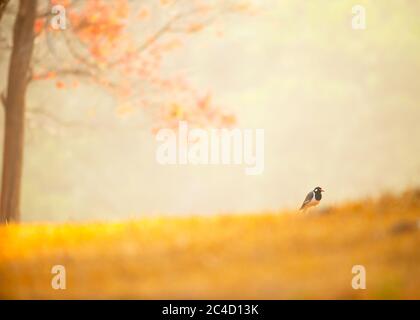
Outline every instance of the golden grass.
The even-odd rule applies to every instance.
[[[234,299],[331,298],[401,298],[420,299],[420,191],[411,191],[399,197],[386,196],[379,201],[362,201],[306,214],[290,212],[179,218],[150,218],[121,223],[56,224],[25,224],[0,227],[0,298],[142,298],[230,298]],[[67,273],[67,290],[53,290],[51,286],[51,269],[53,265],[64,265]],[[351,286],[353,264],[365,266],[367,274],[367,290],[354,290]]]

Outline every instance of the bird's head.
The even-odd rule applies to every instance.
[[[316,189],[315,187],[313,191],[316,193],[326,192],[320,187],[316,187]]]

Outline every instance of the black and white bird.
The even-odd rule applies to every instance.
[[[311,207],[316,206],[319,204],[322,198],[322,192],[324,192],[324,190],[320,187],[316,187],[310,192],[309,192],[304,201],[300,209],[301,210],[305,210]]]

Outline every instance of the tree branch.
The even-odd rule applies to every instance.
[[[6,10],[6,8],[10,0],[0,0],[0,22],[2,18],[4,13]]]
[[[33,114],[38,116],[42,116],[52,121],[61,126],[71,128],[87,128],[91,129],[95,126],[84,123],[76,121],[67,121],[48,111],[42,108],[31,108],[27,110],[28,114]]]
[[[101,69],[94,63],[89,61],[88,60],[88,59],[79,54],[75,48],[73,47],[69,38],[66,34],[66,32],[63,32],[64,37],[66,45],[69,50],[70,54],[79,62],[80,62],[86,66],[97,71]]]
[[[4,91],[3,91],[0,96],[0,100],[4,108],[6,108],[6,103],[7,99]]]
[[[161,37],[171,28],[172,24],[180,18],[180,15],[175,15],[166,23],[160,28],[134,51],[135,54],[139,54],[145,50],[158,40]],[[120,63],[124,60],[124,57],[120,57],[120,58],[112,62],[108,63],[108,67],[111,67],[116,65]]]

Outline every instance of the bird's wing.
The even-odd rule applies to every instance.
[[[306,205],[307,204],[312,200],[314,196],[314,192],[312,190],[306,197],[300,209],[300,210],[304,208]]]

